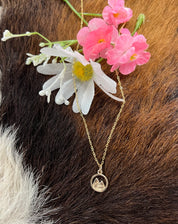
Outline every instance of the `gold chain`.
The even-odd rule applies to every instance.
[[[102,172],[102,167],[104,164],[106,156],[111,139],[114,131],[119,120],[120,116],[125,104],[125,98],[123,90],[121,83],[120,78],[118,74],[118,71],[115,71],[116,73],[118,83],[121,93],[123,100],[123,102],[119,111],[115,119],[114,123],[112,127],[106,143],[103,154],[102,158],[101,163],[98,161],[93,144],[91,138],[87,123],[85,118],[84,117],[83,113],[81,111],[78,99],[76,83],[75,78],[73,75],[74,88],[76,97],[76,101],[79,112],[84,124],[86,132],[89,142],[93,157],[99,168],[99,171]],[[83,19],[83,0],[81,0],[81,15]],[[83,25],[83,20],[81,18],[81,29]],[[77,46],[77,51],[79,47],[79,43]]]
[[[88,127],[86,120],[83,115],[80,108],[78,98],[76,85],[75,78],[73,75],[74,87],[76,97],[76,101],[78,109],[80,113],[80,115],[83,121],[87,135],[89,142],[90,146],[94,159],[97,164],[99,168],[99,170],[102,170],[102,167],[104,163],[108,149],[108,147],[110,143],[113,133],[119,120],[120,116],[125,104],[125,98],[123,90],[118,73],[116,70],[116,72],[118,83],[121,93],[123,100],[123,102],[119,111],[115,119],[115,121],[113,125],[107,140],[104,151],[101,162],[100,164],[97,158],[93,144],[91,138]]]
[[[84,19],[83,11],[83,7],[84,9],[83,4],[83,0],[81,0],[81,18],[80,29],[82,29],[83,25],[83,17]],[[78,42],[76,50],[78,51],[79,47],[79,43]]]

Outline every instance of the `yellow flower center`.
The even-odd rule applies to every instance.
[[[113,15],[116,19],[119,15],[119,11],[118,13],[114,13]]]
[[[81,81],[86,81],[90,80],[93,76],[93,69],[91,65],[92,64],[89,64],[85,66],[81,63],[79,61],[75,61],[77,62],[74,62],[73,67],[73,74]]]
[[[137,54],[133,54],[130,58],[131,61],[135,60],[137,56]]]
[[[102,39],[98,40],[98,43],[102,43],[105,42],[105,39]]]

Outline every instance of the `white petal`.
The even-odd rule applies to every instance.
[[[79,113],[79,109],[77,105],[77,100],[75,95],[75,98],[73,102],[72,109],[74,113]]]
[[[78,61],[80,62],[85,66],[90,63],[86,60],[84,56],[79,53],[80,52],[75,51],[74,54],[74,56],[77,60]]]
[[[66,62],[66,69],[64,77],[64,80],[63,81],[65,82],[70,79],[72,78],[72,65],[71,64],[67,64]]]
[[[57,75],[51,78],[44,83],[42,88],[44,89],[42,90],[49,89],[52,91],[56,89],[60,88],[60,75],[61,74]]]
[[[116,89],[117,85],[115,81],[110,78],[102,71],[101,66],[100,64],[96,62],[90,61],[94,72],[94,76],[93,78],[97,85],[101,88],[101,87],[105,89],[108,92],[112,93],[116,93],[117,91]]]
[[[53,48],[45,47],[40,50],[40,52],[45,54],[48,55],[52,56],[67,57],[73,57],[74,53],[69,51],[69,50],[63,48],[59,45],[54,45]]]
[[[64,65],[61,63],[58,63],[54,64],[49,64],[41,65],[37,67],[37,71],[42,74],[47,75],[53,75],[58,74],[64,69]]]
[[[82,95],[78,93],[79,88],[81,91],[82,85],[82,83],[81,82],[77,83],[76,81],[77,95],[77,99],[75,95],[75,97],[72,107],[73,112],[75,113],[79,113],[79,112],[81,109],[81,103],[80,103],[82,100]],[[77,100],[78,98],[78,102],[77,104]]]
[[[86,87],[82,97],[81,108],[81,110],[84,115],[88,114],[90,108],[94,97],[94,83],[92,79],[91,81],[89,81],[87,86]]]
[[[115,100],[120,102],[124,102],[124,100],[113,95],[105,90],[104,88],[100,87],[108,96]]]
[[[30,53],[26,53],[26,55],[30,57],[34,56],[36,56]]]
[[[47,102],[49,103],[50,102],[51,90],[47,89],[48,90],[43,90],[39,91],[39,95],[41,96],[45,96],[46,94],[47,98]]]
[[[58,49],[61,51],[62,50],[64,50],[66,52],[73,53],[73,51],[71,47],[68,47],[64,49],[60,44],[55,44],[54,43],[53,48]]]
[[[65,99],[69,99],[73,94],[75,91],[74,90],[74,86],[73,79],[71,79],[69,80],[63,84],[63,86],[61,88],[61,93],[64,97]]]
[[[90,107],[94,97],[94,84],[93,80],[90,80],[90,81],[79,84],[81,85],[78,87],[77,96],[78,100],[78,104],[77,106],[77,101],[76,96],[73,103],[73,107],[72,108],[75,113],[78,113],[79,111],[78,105],[79,106],[81,111],[84,115],[88,114]]]
[[[68,57],[64,59],[66,62],[74,63],[73,62],[73,57]]]
[[[60,104],[58,105],[65,103],[66,105],[67,100],[72,96],[74,92],[73,79],[71,79],[69,80],[62,85],[60,90],[58,92],[55,98],[55,100],[56,104]]]

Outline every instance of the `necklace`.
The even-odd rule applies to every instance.
[[[26,54],[29,56],[26,61],[27,65],[31,63],[35,66],[39,65],[37,71],[43,74],[56,75],[44,83],[43,88],[39,93],[42,96],[47,95],[47,101],[50,102],[51,91],[59,89],[55,99],[57,104],[69,104],[68,100],[73,94],[75,92],[76,105],[73,103],[74,107],[72,111],[76,112],[76,106],[77,106],[84,124],[90,147],[94,160],[98,167],[97,173],[92,176],[90,182],[92,189],[98,192],[102,192],[106,190],[109,183],[107,178],[103,173],[103,165],[104,165],[108,149],[114,131],[119,120],[120,116],[125,104],[125,99],[119,76],[117,70],[115,71],[119,87],[122,95],[122,100],[111,94],[116,92],[116,84],[114,80],[114,87],[112,84],[113,91],[107,88],[103,88],[101,83],[104,79],[105,73],[104,74],[99,63],[104,59],[100,57],[102,50],[104,50],[111,56],[104,55],[105,58],[110,60],[110,65],[115,66],[111,68],[119,69],[120,72],[125,75],[129,74],[134,70],[136,65],[144,64],[147,63],[150,57],[150,52],[145,51],[148,46],[143,35],[136,34],[136,32],[144,21],[145,17],[144,14],[140,14],[137,20],[135,28],[132,33],[127,29],[123,30],[125,23],[123,24],[118,33],[118,25],[124,23],[119,20],[114,20],[110,23],[108,19],[110,14],[107,6],[102,10],[106,10],[105,14],[98,24],[97,18],[93,18],[93,22],[88,22],[84,20],[83,5],[83,0],[81,0],[81,13],[78,13],[68,0],[63,0],[81,20],[81,29],[78,33],[79,38],[76,40],[68,40],[52,42],[38,32],[27,32],[23,34],[13,34],[8,30],[4,30],[2,41],[17,37],[22,37],[26,36],[37,35],[44,39],[46,43],[40,42],[41,52],[39,55]],[[98,159],[94,148],[86,121],[83,115],[88,113],[93,99],[91,97],[86,108],[84,108],[84,104],[79,105],[79,100],[83,93],[83,89],[87,86],[80,86],[82,82],[85,82],[91,80],[94,74],[100,81],[92,80],[92,89],[90,85],[89,90],[90,97],[94,95],[94,81],[110,97],[122,102],[122,104],[111,129],[104,148],[102,157],[100,163]],[[82,28],[84,23],[88,26],[89,34],[93,31],[92,36],[97,36],[98,39],[94,40],[91,46],[86,48],[87,53],[83,55],[78,52],[84,51],[84,47],[87,44],[82,40],[86,39],[86,43],[91,40],[85,38],[87,33],[85,28]],[[128,58],[120,60],[124,62],[118,65],[114,58],[119,57],[117,54],[110,55],[108,46],[117,48],[121,57],[125,54],[128,53]],[[93,52],[95,53],[90,52],[95,43],[99,44],[105,42],[105,39],[99,38],[101,37],[105,37],[108,32],[110,39],[104,49],[99,49],[98,44],[96,48],[100,51]],[[121,15],[124,19],[124,21],[128,21],[132,15],[132,10],[123,6]],[[110,0],[108,3],[110,8],[120,7],[120,3],[114,4]],[[77,52],[73,52],[71,48],[67,50],[67,48],[77,43]],[[67,77],[64,82],[64,77],[65,73],[72,74],[72,76]],[[67,72],[67,66],[64,61],[69,61],[70,65],[68,67],[69,71]],[[77,85],[74,74],[80,81],[80,85]],[[101,14],[86,13],[86,15],[92,15],[101,16]],[[52,57],[56,58],[52,60],[52,63],[47,63]],[[102,26],[99,26],[104,23],[104,31],[101,31]],[[73,88],[71,89],[71,81],[73,81]],[[93,26],[89,30],[89,23]],[[79,50],[79,43],[83,48]],[[61,59],[59,63],[56,61],[60,57]],[[113,36],[117,35],[117,40],[113,41],[116,37]],[[130,62],[132,62],[134,66],[130,66]],[[73,63],[72,68],[74,70],[71,70],[71,63]],[[111,12],[112,17],[116,15]],[[63,63],[63,68],[61,71],[61,66]],[[95,28],[97,28],[97,32],[95,32]],[[142,60],[140,62],[140,55]],[[100,36],[100,32],[103,34]],[[72,58],[69,60],[66,58]],[[69,93],[65,92],[69,90]],[[95,62],[98,57],[99,59]],[[100,77],[98,76],[100,72]]]
[[[98,169],[97,173],[92,176],[90,182],[92,189],[98,192],[103,192],[107,189],[108,185],[108,181],[107,177],[103,174],[103,169],[102,169],[104,164],[110,142],[114,131],[119,120],[120,116],[125,104],[125,98],[123,90],[121,84],[119,76],[117,70],[116,72],[118,83],[121,93],[123,100],[123,102],[119,111],[115,119],[115,121],[112,127],[106,143],[101,161],[100,163],[96,155],[96,154],[91,138],[86,120],[83,115],[80,108],[77,94],[77,90],[76,85],[75,78],[73,77],[75,93],[76,97],[76,101],[79,112],[84,124],[86,132],[90,146],[93,157],[99,169]]]
[[[103,167],[106,157],[109,145],[114,131],[119,120],[120,116],[125,104],[125,98],[123,90],[120,79],[118,73],[118,71],[115,71],[117,78],[118,83],[121,93],[123,101],[120,109],[117,115],[116,116],[114,123],[112,127],[106,143],[101,161],[100,163],[96,155],[96,154],[91,138],[87,123],[82,112],[81,111],[79,104],[77,93],[77,90],[75,78],[73,75],[74,91],[75,89],[76,100],[77,106],[80,113],[80,115],[83,121],[87,136],[92,154],[95,161],[99,169],[98,169],[97,173],[92,176],[90,180],[90,184],[92,189],[97,192],[103,192],[107,189],[109,184],[108,179],[103,173]],[[84,18],[83,11],[83,0],[81,0],[81,29],[83,25],[83,16]],[[77,46],[77,51],[79,47],[79,43]]]

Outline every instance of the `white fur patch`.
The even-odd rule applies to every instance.
[[[13,129],[9,129],[3,130],[0,126],[0,224],[54,224],[46,217],[49,210],[43,208],[45,202],[44,191],[39,193],[38,184],[34,179],[34,176],[30,169],[24,169],[22,162],[23,157],[16,151],[15,144],[15,132],[12,132]]]
[[[0,69],[0,106],[1,104],[2,99],[1,88],[1,79],[2,73]],[[0,6],[0,22],[1,20],[2,14],[3,8],[4,7]]]
[[[0,69],[0,106],[1,104],[2,98],[1,87],[1,83],[2,73]]]

